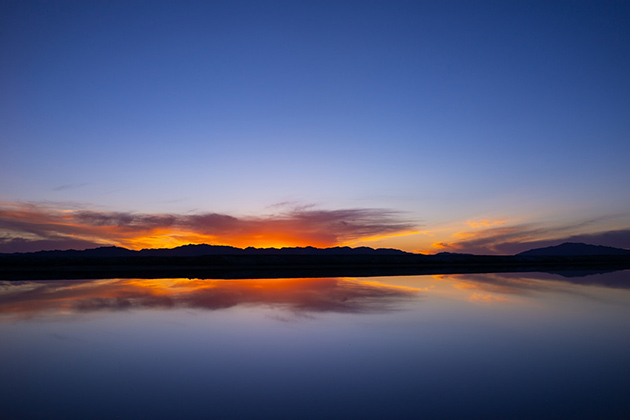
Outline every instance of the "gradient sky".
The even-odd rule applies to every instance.
[[[137,248],[204,242],[240,246],[340,245],[386,247],[429,253],[443,251],[508,254],[570,240],[630,248],[630,1],[233,1],[165,1],[2,1],[0,9],[0,252],[26,251],[116,245]]]

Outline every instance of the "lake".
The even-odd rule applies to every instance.
[[[630,270],[607,273],[507,273],[355,278],[252,279],[240,280],[154,279],[61,280],[0,282],[0,405],[3,419],[411,419],[534,419],[630,419]]]

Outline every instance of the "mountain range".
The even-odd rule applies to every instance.
[[[1,255],[29,255],[47,257],[186,257],[195,257],[211,255],[297,255],[301,256],[310,255],[328,256],[337,255],[419,255],[396,249],[361,247],[352,248],[347,246],[341,247],[321,248],[309,247],[261,248],[248,247],[244,249],[230,246],[201,244],[191,244],[172,248],[144,249],[137,251],[121,247],[112,246],[81,250],[68,250],[40,251],[28,253],[0,254]],[[515,255],[520,256],[591,256],[614,255],[630,255],[630,250],[605,246],[566,242],[561,245],[532,249]],[[437,254],[442,257],[473,256],[469,254],[446,253]]]
[[[319,248],[309,247],[261,248],[248,247],[244,249],[230,246],[201,244],[190,244],[173,248],[144,249],[136,251],[121,247],[112,246],[81,250],[68,250],[40,251],[28,253],[0,254],[1,255],[29,255],[49,257],[72,257],[76,256],[89,257],[193,257],[212,255],[413,255],[410,253],[392,248],[381,248],[375,249],[368,247],[362,247],[352,248],[347,246],[343,247]]]
[[[630,255],[630,250],[606,246],[567,242],[560,245],[534,249],[519,253],[518,256],[589,256],[612,255]]]
[[[552,247],[535,249],[516,255],[480,255],[449,253],[430,255],[410,253],[395,249],[360,247],[356,248],[344,247],[323,248],[305,247],[283,248],[239,248],[228,246],[202,245],[187,245],[169,249],[146,249],[135,251],[120,247],[103,247],[85,250],[45,251],[26,253],[0,254],[0,280],[49,279],[124,278],[242,278],[329,277],[355,277],[405,275],[538,271],[556,272],[569,271],[579,274],[630,269],[630,251],[623,249],[571,243]]]

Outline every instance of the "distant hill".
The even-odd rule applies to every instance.
[[[368,247],[356,247],[358,248],[344,247],[318,248],[309,247],[260,248],[248,247],[244,249],[228,246],[200,244],[191,244],[169,249],[145,249],[136,252],[141,256],[193,256],[216,255],[404,255],[409,253],[397,249],[381,248],[375,249]]]
[[[112,246],[81,250],[66,250],[42,251],[26,253],[0,254],[1,255],[29,255],[47,257],[129,257],[133,256],[168,257],[194,257],[210,255],[406,255],[410,253],[395,249],[383,248],[374,249],[369,247],[359,247],[355,248],[347,247],[316,248],[312,247],[268,248],[258,248],[250,247],[243,249],[230,246],[199,244],[190,244],[174,248],[144,249],[137,251],[131,250],[121,247]]]
[[[57,250],[16,253],[5,253],[0,255],[7,256],[25,256],[48,257],[123,257],[136,255],[137,251],[133,251],[122,247],[110,246],[106,247],[102,247],[83,250]]]
[[[630,255],[630,250],[605,246],[593,245],[581,243],[572,243],[568,242],[559,245],[534,249],[516,254],[519,256],[586,256],[609,255]]]

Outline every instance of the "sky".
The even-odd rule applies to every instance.
[[[421,253],[454,252],[508,254],[569,241],[630,248],[630,1],[227,1],[0,1],[0,252],[22,252],[53,249],[80,249],[114,245],[137,249],[198,243],[264,247],[301,246],[357,246],[386,247]]]

